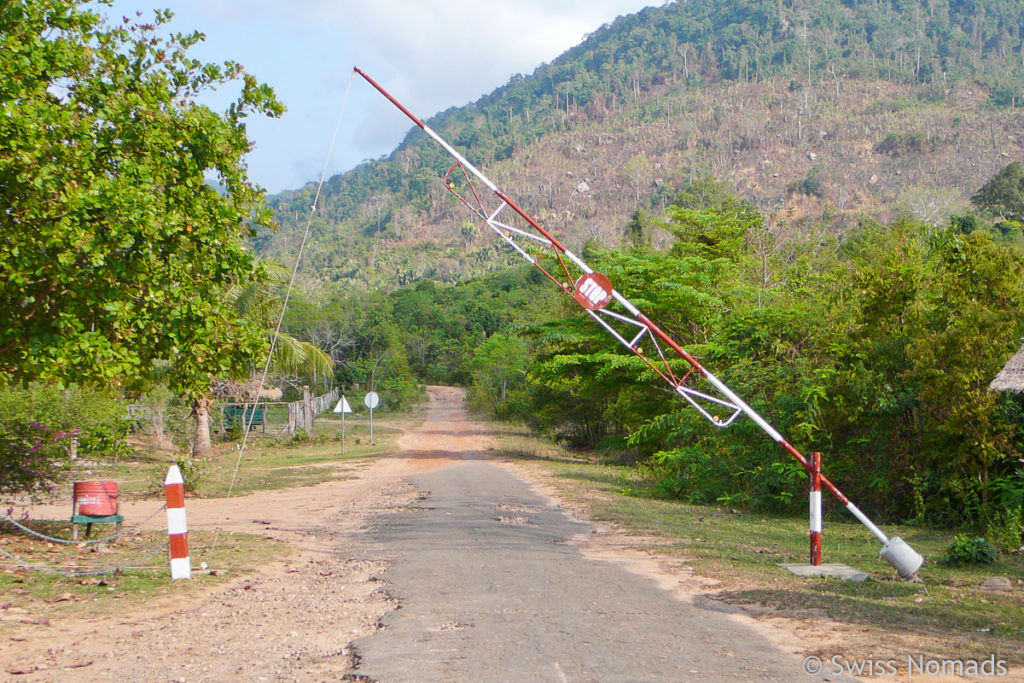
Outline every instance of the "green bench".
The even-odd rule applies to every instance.
[[[223,413],[225,430],[236,426],[244,428],[248,425],[256,426],[258,425],[262,427],[264,432],[266,431],[265,418],[265,406],[261,405],[249,405],[229,404],[224,406]]]
[[[78,524],[86,524],[86,530],[85,537],[88,538],[91,534],[93,523],[116,523],[116,533],[120,533],[125,516],[118,514],[101,516],[73,514],[72,519],[72,541],[78,540]]]

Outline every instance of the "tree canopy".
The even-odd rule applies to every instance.
[[[701,177],[681,190],[663,213],[636,212],[630,226],[639,237],[628,246],[606,249],[587,244],[583,257],[693,355],[701,360],[802,451],[822,450],[830,477],[874,517],[956,525],[984,525],[996,509],[1016,509],[1024,500],[1024,473],[1018,460],[1024,448],[1021,398],[987,391],[992,378],[1017,347],[1024,330],[1024,236],[971,213],[939,226],[905,217],[884,225],[869,219],[843,235],[765,215],[710,177]],[[730,505],[777,512],[800,510],[803,470],[751,421],[742,418],[726,430],[710,424],[685,402],[672,397],[648,368],[527,265],[446,287],[423,281],[381,297],[409,359],[406,369],[425,382],[469,383],[472,404],[500,417],[518,419],[573,446],[641,464],[645,491],[698,503],[721,501]]]
[[[199,33],[166,33],[171,11],[157,11],[151,23],[126,19],[119,25],[108,24],[82,0],[25,0],[0,6],[0,238],[0,313],[6,322],[0,332],[0,375],[17,380],[55,378],[75,382],[104,382],[143,375],[156,359],[171,359],[170,384],[182,394],[198,394],[208,389],[210,378],[245,370],[245,361],[266,346],[258,328],[242,322],[226,296],[232,286],[244,286],[262,275],[242,239],[272,220],[264,205],[264,191],[248,181],[244,157],[250,148],[244,120],[252,114],[279,115],[283,110],[270,88],[258,82],[237,63],[208,64],[189,57],[188,50],[204,37]],[[239,97],[221,114],[200,102],[205,92],[234,82],[240,85]]]
[[[978,207],[989,210],[994,214],[1018,222],[1024,222],[1024,164],[1017,162],[1012,162],[1001,170],[980,188],[972,198],[972,202]]]

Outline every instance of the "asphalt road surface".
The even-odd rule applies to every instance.
[[[400,607],[384,616],[381,630],[352,644],[359,659],[358,675],[374,681],[783,681],[787,683],[850,679],[805,675],[799,658],[778,649],[754,630],[721,612],[681,602],[649,580],[608,562],[588,559],[566,541],[590,528],[573,520],[505,468],[488,461],[484,453],[465,452],[449,466],[408,477],[421,492],[418,502],[403,511],[378,518],[360,537],[366,551],[388,557],[393,563],[384,576],[387,591],[400,601]]]

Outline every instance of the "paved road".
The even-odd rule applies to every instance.
[[[680,602],[648,580],[606,562],[587,559],[565,541],[588,529],[531,491],[528,485],[505,469],[469,452],[452,465],[408,478],[422,492],[420,501],[409,510],[382,517],[361,536],[369,551],[382,554],[395,562],[383,577],[402,606],[384,617],[385,628],[353,644],[361,660],[357,673],[377,681],[784,681],[788,683],[836,680],[802,674],[800,659],[777,649],[757,633],[721,613]]]

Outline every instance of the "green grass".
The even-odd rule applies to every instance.
[[[170,581],[165,532],[156,531],[130,534],[102,545],[85,546],[48,543],[25,534],[9,524],[0,525],[0,550],[19,559],[13,560],[0,552],[0,632],[9,631],[22,623],[43,623],[55,617],[96,615],[138,608],[160,597],[186,595],[246,573],[269,560],[288,553],[288,545],[256,534],[219,533],[215,555],[207,555],[215,533],[194,529],[189,535],[193,577],[190,581]],[[419,419],[419,412],[375,418],[373,445],[369,444],[367,419],[346,419],[346,453],[341,456],[340,419],[318,418],[313,436],[307,441],[252,432],[235,477],[232,495],[242,495],[252,491],[305,486],[352,475],[354,468],[390,449],[406,424]],[[52,501],[71,507],[71,482],[89,479],[117,480],[122,500],[163,497],[163,482],[168,468],[180,454],[141,450],[117,463],[83,461],[58,488]],[[239,460],[238,442],[217,441],[213,455],[197,464],[203,473],[192,496],[215,497],[226,495]],[[72,526],[66,521],[32,521],[30,527],[51,537],[70,540]],[[77,575],[139,563],[143,566],[95,576]],[[98,538],[113,534],[113,525],[100,525],[93,530]],[[216,574],[197,570],[205,560]]]
[[[642,495],[651,485],[633,468],[566,459],[558,447],[509,431],[501,437],[505,447],[502,456],[528,459],[540,465],[546,479],[567,502],[584,508],[593,520],[609,522],[641,535],[657,538],[648,548],[699,575],[716,580],[715,599],[728,603],[765,606],[776,615],[802,618],[825,616],[854,630],[876,632],[875,651],[861,654],[878,656],[887,648],[900,654],[928,652],[947,657],[986,657],[993,652],[1012,662],[1024,662],[1024,556],[1004,554],[994,566],[949,568],[940,561],[955,532],[950,531],[888,525],[883,529],[889,536],[900,536],[927,559],[919,574],[924,584],[905,583],[879,555],[880,543],[838,504],[828,500],[823,536],[823,562],[847,564],[871,575],[864,583],[798,578],[777,565],[809,561],[807,519],[753,514],[725,507],[687,504]],[[1008,577],[1014,588],[1009,592],[988,592],[979,587],[988,576]]]
[[[307,441],[251,438],[239,464],[239,450],[234,448],[224,451],[200,464],[203,474],[194,493],[206,497],[226,496],[230,487],[232,496],[258,490],[268,490],[313,485],[334,479],[350,476],[360,462],[387,452],[401,433],[401,428],[374,420],[374,445],[369,444],[368,427],[359,423],[352,425],[346,420],[346,439],[345,454],[341,455],[340,423],[319,419],[313,439]]]
[[[214,452],[210,457],[194,461],[199,477],[189,494],[201,497],[220,497],[228,494],[241,495],[250,492],[313,485],[348,475],[360,461],[384,454],[402,432],[402,426],[418,417],[418,412],[374,418],[374,444],[370,445],[368,420],[364,417],[346,419],[345,455],[341,454],[341,420],[323,415],[317,419],[312,437],[308,439],[293,438],[285,434],[265,434],[255,429],[251,433],[239,462],[241,438],[228,439],[223,435],[215,435]],[[58,489],[56,498],[70,500],[71,481],[90,479],[117,480],[122,501],[163,496],[163,483],[168,467],[186,454],[141,449],[116,463],[86,462],[78,466]]]
[[[51,619],[69,616],[95,616],[130,611],[152,600],[167,596],[185,597],[237,577],[273,558],[282,556],[289,551],[285,544],[249,534],[219,533],[216,556],[209,571],[198,571],[214,532],[192,531],[189,535],[193,573],[190,581],[170,581],[165,532],[156,531],[127,535],[108,543],[84,547],[45,542],[28,537],[7,523],[0,527],[0,549],[39,569],[25,569],[5,555],[0,557],[0,632],[9,632],[23,624],[46,624]],[[55,538],[70,539],[71,530],[69,522],[29,522],[34,530]],[[90,574],[128,564],[124,571],[95,575]]]

